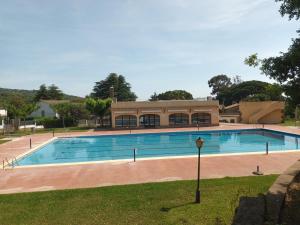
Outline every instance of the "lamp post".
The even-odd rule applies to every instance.
[[[196,145],[198,149],[198,168],[197,185],[196,194],[195,203],[200,203],[200,151],[204,143],[204,140],[200,139],[202,138],[200,137],[195,141],[196,143]]]

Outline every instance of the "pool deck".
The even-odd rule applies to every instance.
[[[61,165],[42,167],[37,167],[19,168],[0,170],[0,194],[54,190],[62,189],[81,188],[115,185],[178,180],[194,179],[196,175],[197,158],[194,157],[190,158],[160,159],[131,162],[111,162],[70,165]],[[251,176],[257,165],[259,165],[264,174],[280,174],[296,161],[300,159],[300,151],[298,152],[274,153],[268,155],[262,154],[240,155],[235,155],[204,157],[201,158],[201,178],[219,178],[229,176]],[[9,142],[0,145],[0,157],[1,163],[5,158],[11,159],[25,153],[30,150],[29,145],[30,137],[32,140],[32,148],[36,147],[52,139],[52,133],[38,134],[21,137]],[[95,131],[63,133],[57,134],[55,136],[72,136],[120,134],[129,134],[128,130],[117,131]],[[217,127],[212,127],[200,128],[200,130],[225,130],[263,128],[259,125],[245,125],[241,124],[233,125],[227,125],[223,124]],[[142,133],[188,131],[194,131],[198,128],[171,128],[167,129],[132,130],[132,133]],[[300,129],[274,125],[266,125],[265,128],[280,131],[292,133],[300,135]]]

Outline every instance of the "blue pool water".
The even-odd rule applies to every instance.
[[[133,159],[133,148],[137,149],[136,158],[181,156],[194,155],[198,154],[195,145],[195,139],[200,136],[205,142],[201,152],[202,155],[214,154],[239,153],[265,151],[266,147],[266,142],[269,142],[269,151],[276,151],[293,150],[298,149],[300,141],[300,136],[284,133],[260,129],[255,130],[216,131],[163,133],[149,134],[115,135],[103,136],[94,136],[67,138],[59,138],[23,158],[18,161],[19,165],[32,165],[62,163],[95,161],[125,159]]]

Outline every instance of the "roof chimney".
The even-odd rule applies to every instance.
[[[114,88],[112,85],[109,90],[109,95],[113,102],[116,103],[117,102],[117,98],[115,98],[115,95]]]

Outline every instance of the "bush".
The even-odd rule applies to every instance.
[[[62,128],[63,126],[63,124],[62,119],[52,118],[41,118],[36,121],[37,123],[37,125],[43,125],[45,129],[46,128]],[[65,125],[66,127],[70,127],[77,126],[77,122],[70,118],[65,118]]]

